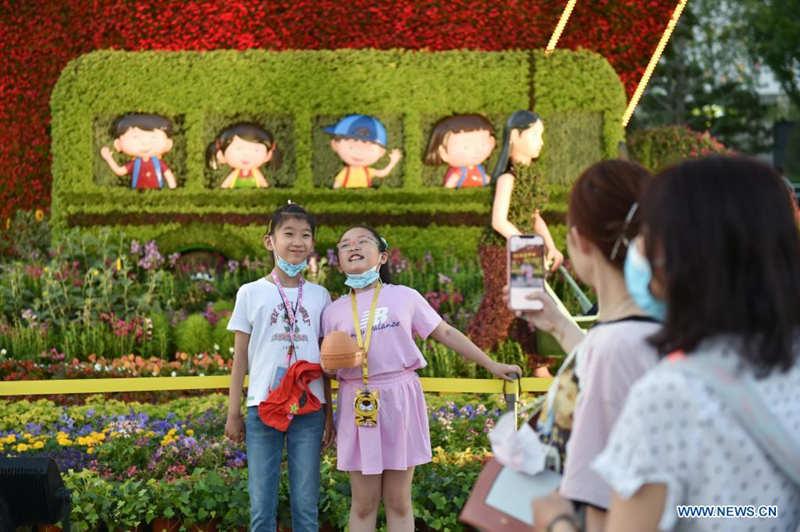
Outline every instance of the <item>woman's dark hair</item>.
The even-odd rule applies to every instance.
[[[342,236],[349,231],[356,228],[364,229],[368,231],[373,235],[377,242],[379,251],[384,252],[388,250],[388,242],[379,234],[377,230],[372,227],[367,225],[358,224],[350,227],[343,232]],[[389,261],[387,258],[387,262],[382,265],[379,269],[379,274],[380,278],[383,283],[391,283],[391,275]],[[339,242],[342,240],[340,235]],[[341,259],[339,256],[339,260],[341,264]],[[337,256],[338,254],[338,246],[337,248]]]
[[[534,112],[526,110],[518,110],[513,113],[506,122],[503,133],[502,146],[498,160],[491,178],[496,179],[508,170],[510,150],[510,136],[512,130],[524,131],[540,120],[540,116]]]
[[[624,265],[628,242],[638,234],[640,225],[640,209],[633,207],[639,200],[651,177],[650,172],[639,164],[623,160],[618,159],[602,161],[591,166],[583,172],[573,185],[568,205],[568,226],[575,226],[582,236],[592,242],[617,269],[622,270]]]
[[[115,138],[119,138],[131,128],[135,127],[145,131],[163,130],[168,137],[172,135],[173,131],[171,121],[162,116],[154,114],[138,113],[128,113],[117,118],[112,125],[110,129],[111,136]]]
[[[307,222],[311,229],[312,234],[314,236],[316,224],[314,216],[299,205],[294,203],[290,203],[273,212],[268,225],[267,230],[267,235],[274,235],[277,230],[289,219],[299,219]]]
[[[743,340],[740,356],[754,365],[758,376],[765,376],[776,367],[787,371],[796,361],[794,347],[800,321],[800,237],[785,186],[775,171],[765,164],[750,158],[717,156],[682,162],[665,170],[655,177],[642,200],[642,213],[647,255],[652,263],[662,267],[663,275],[656,275],[665,287],[668,310],[663,329],[650,339],[662,354],[677,350],[691,351],[704,339],[723,334],[732,334]]]
[[[459,115],[452,115],[441,119],[434,125],[424,157],[424,164],[434,166],[443,164],[439,151],[439,147],[445,142],[447,135],[454,133],[487,130],[490,134],[494,135],[494,126],[487,118],[479,114],[461,114]]]
[[[237,136],[242,139],[249,142],[258,142],[264,144],[268,150],[274,150],[271,158],[267,164],[272,169],[278,169],[281,164],[281,156],[272,134],[257,124],[246,122],[240,122],[227,127],[208,145],[205,153],[207,166],[216,170],[218,166],[217,155],[218,150],[224,152],[230,145]]]

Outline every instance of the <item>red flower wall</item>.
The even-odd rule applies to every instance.
[[[347,0],[270,0],[188,1],[152,0],[0,0],[0,48],[4,55],[0,72],[0,203],[0,221],[18,209],[47,208],[50,201],[49,96],[61,70],[69,60],[94,49],[111,48],[130,50],[191,50],[264,48],[269,49],[399,48],[439,50],[464,48],[486,50],[545,47],[567,0],[399,0],[393,1]],[[605,56],[616,69],[631,94],[676,4],[675,0],[579,0],[558,46],[591,49]]]

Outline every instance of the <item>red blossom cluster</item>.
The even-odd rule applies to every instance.
[[[67,61],[95,49],[153,50],[270,49],[401,48],[435,50],[458,49],[494,50],[544,48],[567,1],[538,2],[515,0],[388,0],[272,0],[184,1],[164,0],[64,0],[59,2],[0,0],[0,48],[4,53],[0,75],[0,181],[0,220],[6,219],[18,209],[48,208],[50,201],[50,92]],[[558,46],[574,49],[581,47],[596,51],[610,60],[631,94],[676,4],[671,0],[594,0],[578,4]]]

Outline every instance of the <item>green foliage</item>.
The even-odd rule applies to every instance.
[[[36,260],[47,253],[50,242],[50,231],[49,224],[42,210],[31,211],[23,210],[17,210],[12,218],[5,221],[5,226],[0,229],[0,262],[10,257],[17,257]]]
[[[172,328],[165,313],[161,312],[153,312],[149,317],[152,323],[152,340],[147,344],[151,348],[145,352],[143,356],[148,356],[165,357],[173,352],[171,335],[172,333]]]
[[[619,142],[623,140],[621,121],[627,102],[627,97],[621,84],[617,81],[612,67],[606,62],[590,60],[595,54],[585,50],[571,51],[563,49],[558,49],[546,56],[542,50],[532,51],[534,72],[531,89],[533,109],[543,117],[546,131],[552,121],[577,120],[582,126],[590,126],[585,131],[571,125],[565,130],[568,134],[564,139],[564,144],[552,144],[544,149],[540,158],[542,162],[550,164],[546,178],[548,183],[569,183],[577,177],[577,173],[569,173],[549,161],[566,161],[562,156],[566,153],[574,154],[574,159],[566,164],[573,164],[581,171],[598,159],[581,159],[592,155],[593,150],[578,147],[583,143],[588,145],[600,143],[603,158],[617,157]],[[601,113],[602,121],[591,117],[591,113]],[[598,136],[596,125],[602,122],[602,133]],[[552,141],[560,140],[556,135]]]
[[[746,0],[745,4],[749,11],[745,27],[749,37],[750,51],[753,56],[768,66],[774,73],[782,88],[796,106],[800,107],[800,77],[797,66],[798,50],[800,46],[800,26],[797,15],[800,11],[800,0]]]
[[[432,123],[451,113],[483,112],[497,124],[499,138],[504,120],[514,110],[532,107],[545,118],[547,144],[540,163],[546,183],[569,183],[581,169],[599,158],[614,156],[623,132],[619,120],[625,105],[624,89],[606,60],[589,52],[559,50],[547,58],[538,51],[477,52],[467,51],[428,52],[359,50],[270,52],[269,51],[147,52],[96,51],[74,60],[65,68],[53,92],[53,221],[59,240],[67,226],[114,226],[140,241],[156,240],[164,253],[209,245],[230,257],[259,256],[266,215],[292,198],[320,216],[321,226],[339,229],[358,221],[400,228],[395,243],[411,256],[454,247],[461,258],[475,255],[474,240],[464,237],[488,225],[492,190],[441,190],[442,168],[425,167],[421,160]],[[180,185],[176,190],[137,191],[120,185],[98,153],[112,141],[107,126],[119,115],[134,111],[154,112],[173,121],[175,148],[165,156]],[[331,179],[341,166],[320,128],[353,111],[380,116],[389,130],[389,148],[400,148],[405,154],[398,167],[373,190],[329,190]],[[222,127],[240,119],[262,123],[276,136],[284,160],[279,170],[265,169],[269,190],[220,190],[216,188],[228,169],[211,170],[206,167],[205,150]],[[441,245],[425,249],[414,240],[420,228],[438,227]],[[468,73],[459,78],[459,91],[451,90],[454,73]],[[333,240],[320,240],[320,248],[329,247]]]
[[[232,350],[234,346],[234,333],[227,330],[228,318],[222,318],[213,326],[212,339],[215,348],[218,346],[217,352],[225,359],[232,358],[233,354]]]
[[[213,345],[212,332],[212,328],[205,316],[201,313],[195,313],[188,316],[185,320],[178,323],[174,330],[176,349],[180,352],[193,354],[206,352],[210,350]]]
[[[796,122],[788,139],[785,149],[784,172],[786,177],[796,182],[800,181],[800,122]]]
[[[725,145],[742,152],[754,154],[768,151],[772,145],[771,122],[768,118],[768,107],[759,93],[762,84],[763,68],[754,53],[756,40],[744,37],[757,31],[751,6],[767,4],[772,2],[729,0],[691,0],[686,7],[631,122],[629,131],[658,126],[687,125],[697,131],[708,131]],[[782,37],[777,39],[787,52],[794,54],[798,46],[793,47]],[[768,30],[772,36],[777,35],[771,24]]]
[[[723,154],[731,152],[715,139],[708,132],[702,133],[696,132],[684,126],[667,126],[635,131],[629,135],[627,142],[631,158],[652,171],[657,172],[672,164],[685,159],[705,156],[716,153]]]

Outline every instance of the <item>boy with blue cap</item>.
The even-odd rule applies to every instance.
[[[390,152],[390,160],[387,166],[379,170],[371,168],[386,152],[387,133],[383,124],[376,118],[368,115],[358,114],[352,114],[343,118],[336,124],[323,128],[324,132],[333,135],[330,146],[346,166],[335,176],[333,188],[357,188],[370,187],[373,178],[384,178],[389,174],[402,157],[400,150],[395,149]]]

